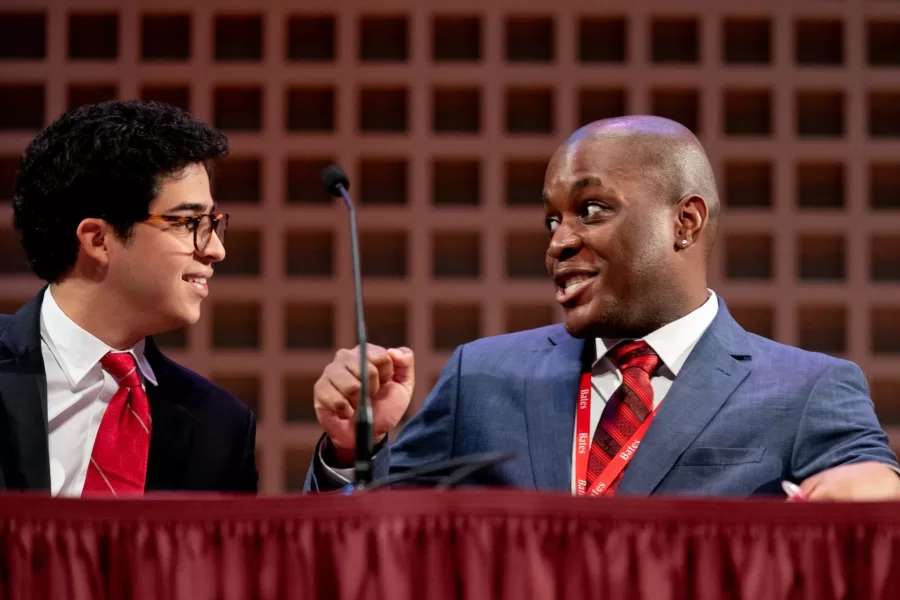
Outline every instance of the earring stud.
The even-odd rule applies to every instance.
[[[681,240],[681,244],[684,246],[685,245],[687,245],[688,241],[686,239],[682,239],[684,240]]]

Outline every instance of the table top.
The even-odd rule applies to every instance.
[[[447,491],[421,490],[389,491],[268,496],[205,494],[157,494],[139,498],[92,499],[59,498],[27,493],[0,493],[0,519],[30,517],[38,519],[139,520],[219,520],[233,518],[254,520],[432,516],[443,515],[469,515],[529,518],[609,520],[622,521],[737,524],[758,522],[795,525],[825,523],[836,525],[900,524],[900,503],[828,503],[788,502],[779,498],[748,499],[681,497],[639,497],[587,498],[523,490],[478,488]]]

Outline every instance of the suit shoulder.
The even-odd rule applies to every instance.
[[[483,346],[488,347],[519,346],[526,345],[533,346],[533,344],[544,344],[549,343],[549,340],[561,334],[566,335],[564,327],[560,324],[555,324],[538,328],[486,337],[478,339],[465,345],[474,348]]]
[[[569,335],[561,324],[556,324],[533,329],[481,338],[461,346],[466,354],[501,353],[507,354],[511,353],[516,354],[529,353],[536,348],[549,345],[553,339]]]
[[[1,335],[8,325],[12,322],[14,315],[0,313],[0,333]]]
[[[11,349],[6,346],[3,341],[4,334],[6,330],[13,321],[13,315],[4,314],[0,314],[0,361],[11,357]]]
[[[848,360],[780,343],[747,331],[747,335],[755,355],[755,359],[767,365],[771,371],[781,371],[804,374],[809,377],[817,378],[827,371],[834,369],[842,369],[862,376],[862,372],[859,366]]]
[[[193,371],[167,358],[164,358],[167,378],[177,383],[182,389],[191,392],[182,394],[183,398],[187,399],[197,407],[205,409],[214,409],[219,415],[230,415],[236,418],[247,418],[251,412],[248,406],[226,389]]]

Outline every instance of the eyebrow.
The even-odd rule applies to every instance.
[[[572,186],[571,192],[574,193],[582,191],[587,188],[596,186],[601,187],[603,186],[602,182],[599,178],[595,177],[586,177],[575,182]]]
[[[596,177],[587,177],[576,181],[571,185],[570,196],[574,195],[579,192],[580,192],[589,187],[603,187],[602,181]],[[542,200],[545,205],[550,203],[550,198],[546,191],[542,191],[541,196]]]
[[[211,208],[207,205],[202,203],[196,203],[184,202],[166,211],[167,212],[184,212],[188,211],[198,213],[205,213],[208,209],[211,213],[215,211],[217,206],[214,202]]]

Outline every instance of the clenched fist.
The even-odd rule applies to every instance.
[[[355,416],[361,389],[359,346],[351,350],[342,349],[337,352],[333,361],[326,367],[314,386],[314,404],[317,420],[330,438],[337,460],[343,464],[352,464],[355,448]],[[368,390],[371,401],[373,417],[373,444],[378,444],[400,421],[410,404],[414,387],[414,354],[409,348],[386,349],[369,343],[367,347]]]

